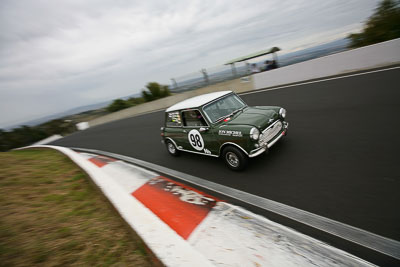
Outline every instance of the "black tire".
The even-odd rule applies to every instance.
[[[167,139],[165,143],[166,145],[167,151],[168,151],[170,155],[175,156],[179,156],[179,151],[176,147],[172,141],[168,140]]]
[[[248,163],[248,158],[240,149],[233,146],[228,146],[224,148],[222,155],[224,161],[229,168],[235,171],[241,171],[245,169],[247,167]]]

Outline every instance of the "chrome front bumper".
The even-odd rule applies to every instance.
[[[263,153],[269,148],[271,147],[285,135],[287,131],[288,127],[289,124],[287,122],[283,121],[283,130],[271,140],[266,144],[268,145],[252,150],[249,154],[249,156],[250,158],[255,157]]]

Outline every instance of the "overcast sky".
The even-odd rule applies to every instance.
[[[379,0],[239,0],[160,1],[74,0],[34,0],[30,1],[0,0],[0,128],[22,123],[34,119],[84,105],[93,104],[137,93],[150,81],[169,84],[171,78],[198,71],[203,68],[221,65],[231,59],[276,46],[282,49],[281,54],[344,37],[349,33],[360,31],[362,24],[371,15]]]

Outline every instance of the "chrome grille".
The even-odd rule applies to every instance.
[[[263,146],[267,145],[267,141],[268,142],[279,133],[282,129],[283,125],[281,121],[277,121],[277,122],[263,131],[261,137],[260,135],[259,143],[262,147]]]

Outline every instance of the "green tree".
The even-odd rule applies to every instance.
[[[127,101],[133,106],[144,103],[146,101],[142,98],[144,97],[135,97],[137,98],[131,97],[133,98],[129,98]]]
[[[393,39],[400,37],[400,0],[383,0],[375,10],[375,12],[368,20],[364,28],[363,32],[355,34],[350,34],[348,37],[351,42],[349,46],[355,48],[373,44]]]
[[[46,137],[51,136],[57,134],[67,134],[71,133],[75,130],[75,126],[73,122],[71,121],[67,121],[63,119],[56,119],[49,121],[42,124],[34,128],[40,130],[46,134]]]
[[[8,146],[6,142],[7,142],[6,136],[7,134],[7,132],[2,129],[0,129],[0,150],[1,152],[9,150],[7,148]]]
[[[112,104],[111,104],[105,109],[110,112],[115,112],[129,107],[132,106],[129,102],[122,99],[115,99]]]
[[[170,90],[169,92],[168,86],[164,85],[161,85],[155,82],[151,82],[146,85],[147,90],[142,90],[142,95],[143,99],[147,102],[155,100],[161,98],[171,95]]]
[[[26,146],[38,141],[47,137],[46,133],[36,127],[23,126],[13,129],[12,131],[8,131],[0,130],[0,151],[6,151],[14,148]]]

